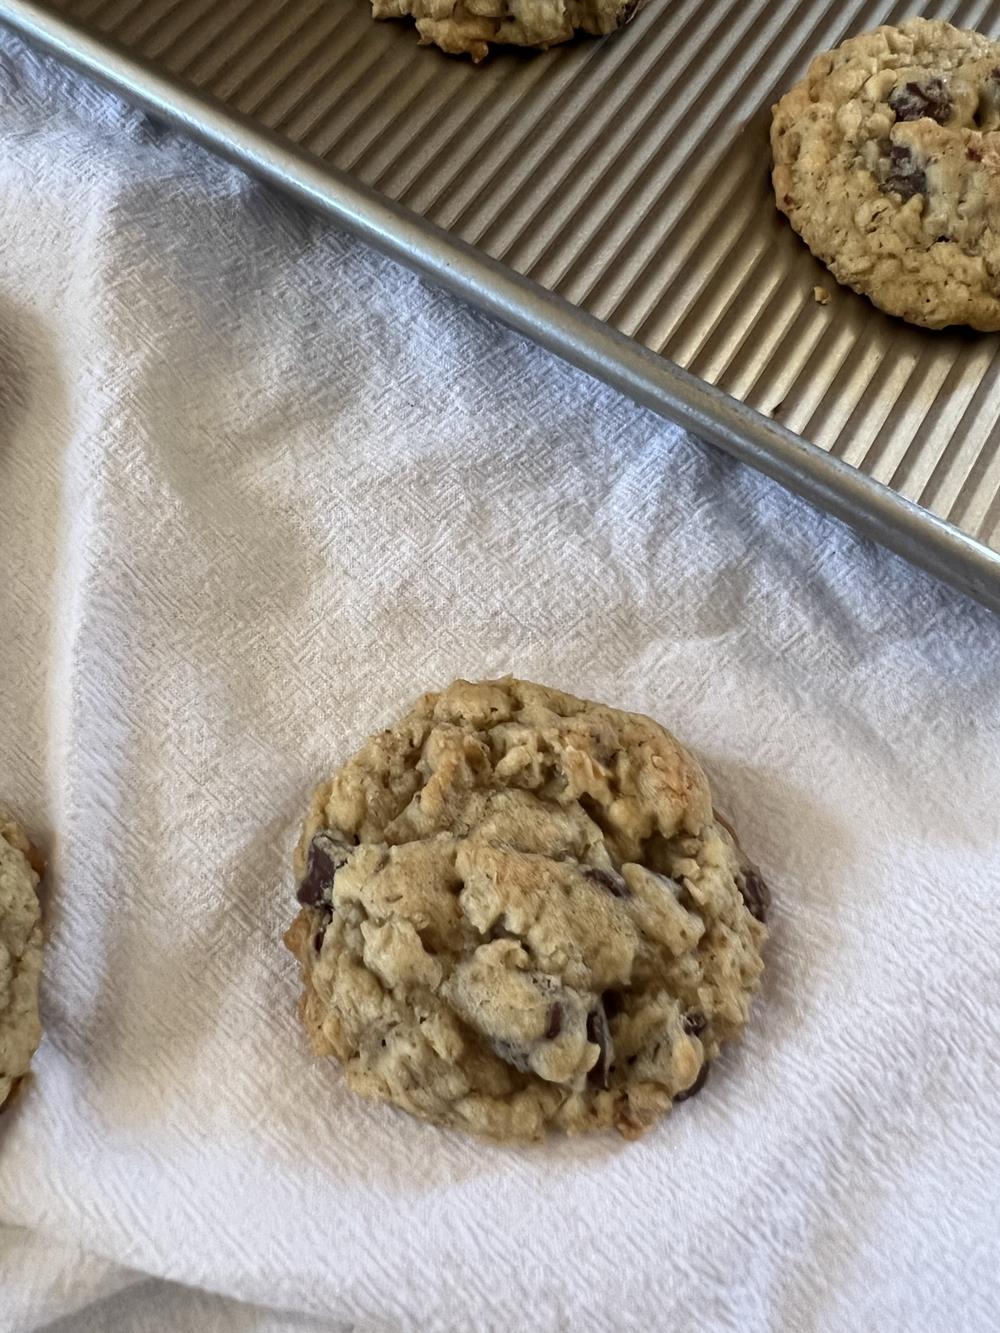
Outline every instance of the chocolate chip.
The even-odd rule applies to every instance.
[[[922,81],[911,81],[895,87],[889,95],[888,102],[898,121],[914,121],[923,118],[929,118],[943,125],[952,114],[953,100],[941,77],[933,77]]]
[[[753,867],[748,867],[743,870],[739,887],[745,905],[752,916],[757,920],[763,923],[766,919],[767,912],[771,904],[771,897],[769,888],[757,869]]]
[[[705,1060],[695,1080],[690,1087],[679,1093],[674,1098],[674,1102],[682,1102],[696,1095],[704,1086],[707,1080],[709,1072],[710,1062]]]
[[[322,928],[314,934],[313,944],[314,950],[318,955],[321,951],[325,935],[325,927]]]
[[[881,187],[886,191],[893,191],[901,195],[904,200],[919,194],[927,195],[927,182],[925,173],[914,153],[906,146],[892,144],[889,149],[889,165]]]
[[[626,881],[617,871],[591,867],[584,871],[585,877],[601,886],[617,898],[627,898],[631,896]]]
[[[330,893],[335,875],[348,859],[350,848],[337,834],[330,830],[320,830],[314,836],[310,845],[306,869],[297,891],[297,899],[304,906],[317,907],[330,901]]]
[[[622,1010],[623,1002],[620,992],[613,990],[606,990],[602,996],[602,1003],[606,1017],[610,1019],[614,1018]]]
[[[599,1055],[595,1064],[588,1073],[588,1080],[606,1089],[609,1084],[609,1077],[613,1055],[613,1043],[604,1009],[600,1006],[587,1016],[587,1039],[599,1047]]]
[[[691,1011],[684,1015],[682,1023],[683,1029],[686,1034],[693,1036],[699,1036],[705,1029],[707,1025],[707,1019],[705,1015],[698,1011]]]
[[[550,1008],[545,1031],[545,1038],[550,1040],[556,1038],[559,1034],[562,1028],[563,1016],[563,1008],[560,1002],[554,1002]]]
[[[966,151],[966,155],[969,160],[976,162],[981,162],[983,155],[981,149],[974,146],[969,146]]]

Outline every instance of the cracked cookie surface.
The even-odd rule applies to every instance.
[[[722,1042],[741,1033],[761,971],[767,889],[713,810],[706,779],[692,757],[655,722],[525,682],[507,679],[475,684],[458,681],[442,693],[425,695],[398,724],[374,737],[315,794],[295,856],[300,911],[285,939],[300,962],[304,986],[299,1012],[317,1053],[338,1056],[352,1088],[433,1121],[499,1139],[536,1140],[551,1126],[573,1132],[614,1126],[629,1138],[639,1135],[679,1100],[699,1089]]]
[[[775,200],[815,255],[843,282],[889,313],[932,329],[963,323],[983,331],[1000,329],[1000,43],[937,20],[914,19],[855,37],[814,59],[805,78],[774,106],[771,135]]]
[[[642,0],[465,0],[464,4],[450,0],[372,0],[373,16],[377,19],[412,17],[423,44],[434,44],[448,54],[468,54],[477,62],[485,58],[491,46],[512,45],[544,49],[570,40],[577,32],[598,36],[608,34],[625,25],[641,6]]]
[[[42,923],[37,891],[41,861],[24,833],[4,809],[0,806],[0,1109],[9,1100],[27,1071],[42,1036],[37,1003],[42,956]]]

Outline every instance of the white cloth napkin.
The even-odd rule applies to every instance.
[[[0,1327],[114,1330],[642,1331],[994,1330],[1000,1326],[1000,1063],[1000,622],[752,473],[570,369],[5,38],[0,46],[0,788],[50,854],[43,1042],[32,1088],[0,1125]],[[605,1136],[516,1150],[483,1145],[348,1095],[335,1063],[313,1061],[295,1019],[296,969],[278,940],[293,911],[289,853],[312,785],[426,687],[510,671],[655,715],[695,748],[776,896],[766,982],[745,1041],[721,1058],[705,1091],[636,1145]]]

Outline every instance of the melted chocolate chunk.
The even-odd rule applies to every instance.
[[[587,868],[584,872],[585,877],[598,884],[617,898],[627,898],[631,896],[626,881],[617,871],[598,868]]]
[[[546,1039],[554,1039],[558,1036],[562,1029],[563,1017],[563,1008],[560,1002],[554,1002],[550,1008],[545,1031],[545,1035]]]
[[[748,867],[743,871],[739,886],[742,898],[747,909],[754,918],[762,923],[766,920],[767,912],[771,904],[771,897],[769,888],[757,869],[753,867]]]
[[[943,80],[938,76],[918,81],[911,81],[895,87],[889,95],[888,102],[898,121],[912,121],[929,118],[943,125],[952,114],[953,100]]]
[[[710,1065],[709,1061],[705,1060],[695,1080],[690,1087],[679,1093],[674,1098],[674,1102],[682,1102],[696,1095],[704,1086],[708,1077]]]
[[[905,200],[919,194],[927,195],[927,182],[924,170],[914,153],[906,145],[890,145],[888,170],[882,183],[883,190],[897,192]]]
[[[604,1008],[599,1006],[587,1016],[587,1040],[599,1046],[600,1053],[598,1059],[588,1073],[588,1080],[606,1089],[609,1085],[609,1078],[613,1054],[613,1043]]]
[[[335,875],[348,859],[351,849],[333,830],[320,830],[314,836],[310,845],[305,873],[297,889],[297,900],[304,906],[317,907],[330,902],[330,896]]]
[[[705,1029],[707,1025],[707,1019],[705,1015],[698,1011],[691,1011],[684,1015],[682,1026],[685,1033],[692,1036],[699,1036]]]

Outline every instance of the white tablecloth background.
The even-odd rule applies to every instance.
[[[0,1125],[0,1327],[21,1330],[421,1330],[670,1330],[993,1330],[1000,1326],[1000,1060],[1000,621],[796,500],[310,217],[3,36],[0,48],[0,789],[51,855],[43,1042],[31,1091]],[[606,1137],[517,1151],[479,1145],[346,1095],[335,1064],[312,1062],[293,1018],[296,973],[278,938],[292,911],[289,852],[311,785],[425,687],[510,671],[656,715],[696,748],[776,895],[770,967],[747,1041],[721,1059],[705,1092],[635,1146]]]

